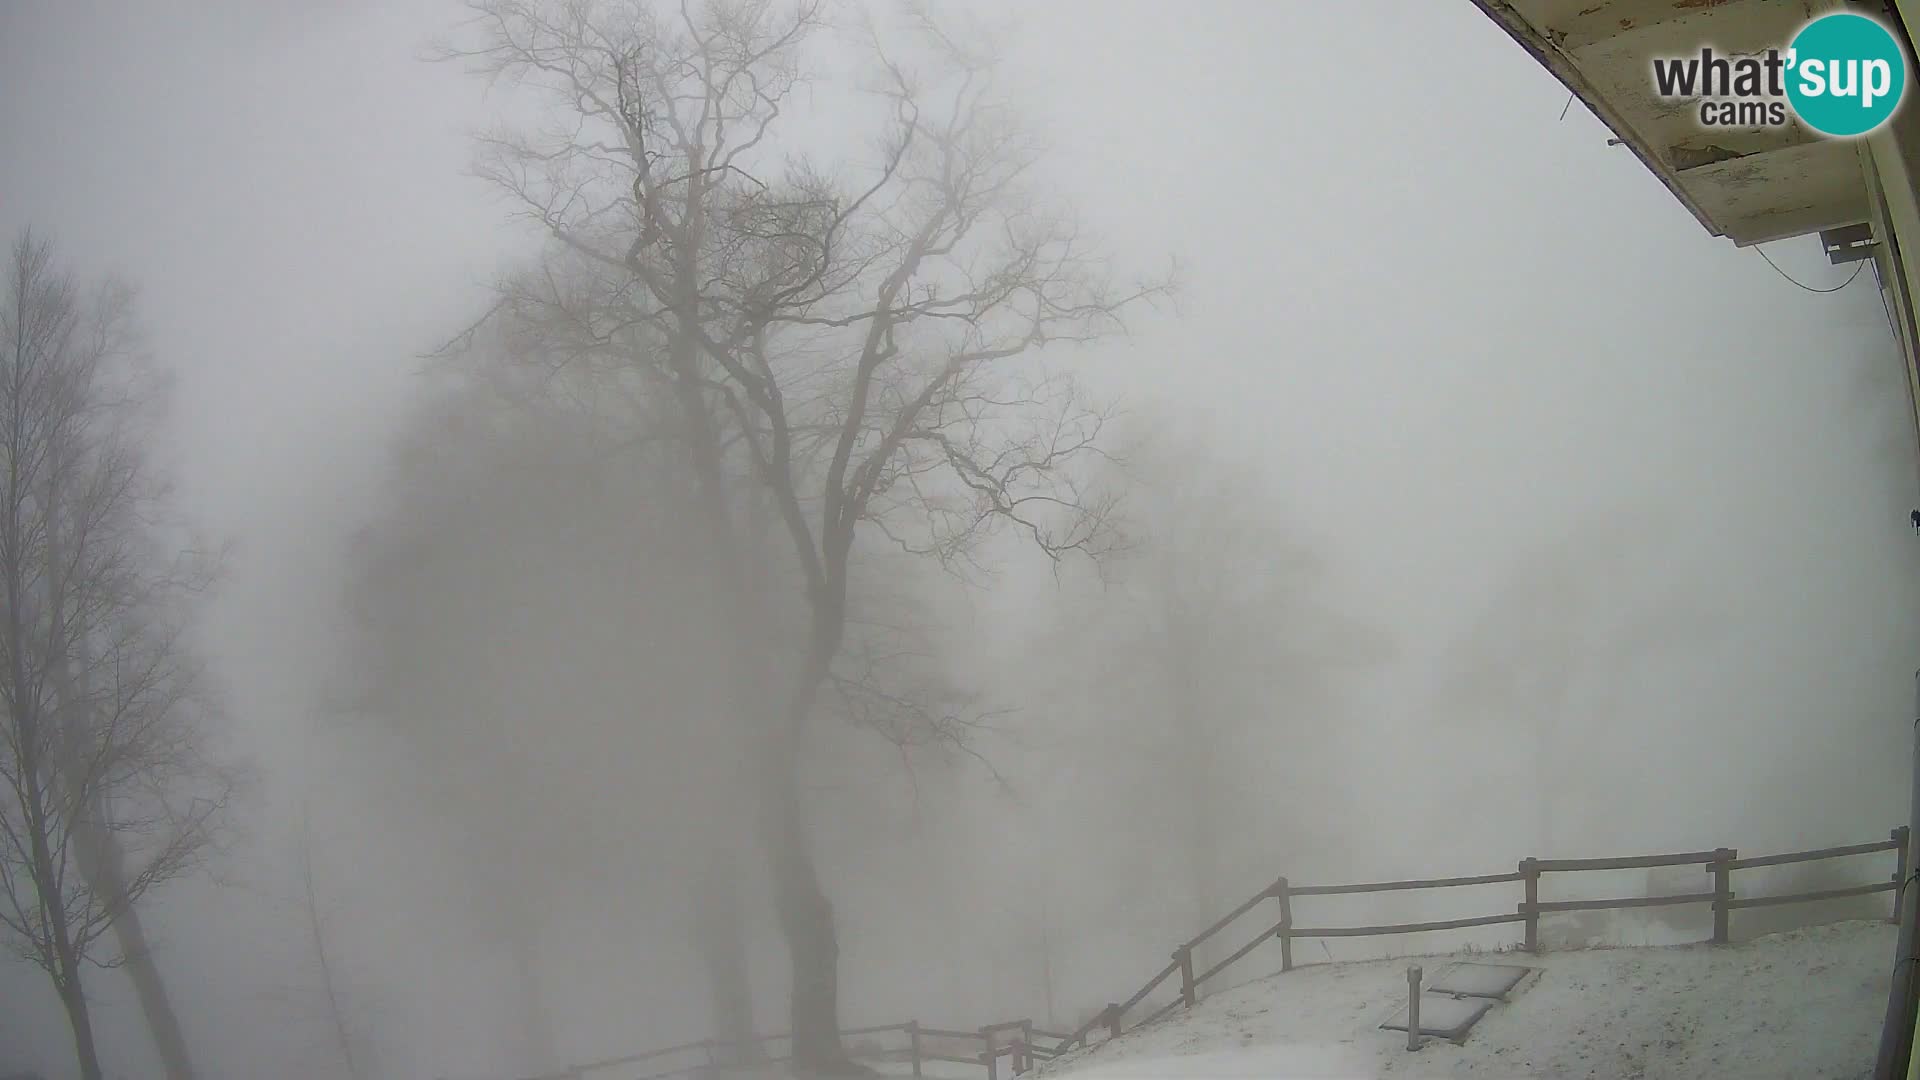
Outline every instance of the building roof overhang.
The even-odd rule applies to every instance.
[[[1823,0],[1474,0],[1475,4],[1580,98],[1711,233],[1744,246],[1868,221],[1868,195],[1859,152],[1853,141],[1823,138],[1790,118],[1786,127],[1706,127],[1700,123],[1697,103],[1665,100],[1655,95],[1652,59],[1696,55],[1705,44],[1721,54],[1751,54],[1784,46],[1813,15],[1843,6]]]

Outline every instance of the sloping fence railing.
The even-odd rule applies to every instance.
[[[1282,973],[1293,970],[1293,942],[1302,939],[1383,936],[1523,923],[1521,949],[1541,952],[1539,927],[1542,914],[1663,906],[1708,905],[1713,913],[1712,944],[1728,944],[1732,912],[1745,909],[1836,900],[1882,892],[1892,893],[1890,922],[1897,919],[1909,873],[1909,827],[1901,825],[1882,841],[1743,858],[1732,848],[1592,859],[1521,859],[1513,873],[1332,885],[1295,885],[1283,876],[1171,952],[1171,961],[1126,1000],[1107,1004],[1071,1034],[1045,1031],[1023,1017],[968,1030],[927,1027],[916,1021],[844,1030],[841,1036],[851,1039],[897,1035],[898,1046],[869,1045],[864,1057],[910,1064],[912,1077],[920,1078],[927,1061],[981,1066],[988,1080],[999,1080],[1001,1060],[1016,1075],[1095,1041],[1098,1033],[1109,1039],[1157,1021],[1175,1009],[1196,1005],[1202,987],[1271,939],[1280,943]],[[1472,917],[1359,926],[1297,926],[1293,908],[1297,898],[1520,884],[1524,894],[1512,909]],[[714,1078],[749,1066],[726,1061],[740,1044],[706,1040],[572,1067],[534,1080],[611,1080],[616,1069],[620,1080],[666,1080],[679,1077]],[[1642,869],[1699,864],[1710,878],[1710,888],[1694,892],[1641,897],[1541,901],[1540,883],[1549,874]],[[1889,878],[1857,885],[1767,896],[1742,896],[1734,890],[1734,873],[1749,869],[1869,855],[1894,851],[1897,865]],[[1265,923],[1235,951],[1202,972],[1195,972],[1195,950],[1230,930],[1270,900],[1275,904],[1275,921]],[[1125,1021],[1140,1005],[1178,976],[1179,995],[1131,1024]],[[758,1062],[777,1064],[788,1058],[771,1052],[787,1035],[755,1036]]]
[[[990,1079],[999,1076],[1001,1060],[1007,1060],[1009,1073],[1023,1073],[1059,1054],[1057,1047],[1071,1037],[1064,1033],[1043,1030],[1024,1018],[966,1030],[927,1026],[914,1021],[841,1030],[843,1040],[867,1040],[854,1055],[866,1061],[894,1061],[910,1065],[912,1077],[923,1077],[926,1063],[943,1062],[982,1067]],[[749,1040],[709,1039],[578,1064],[527,1080],[588,1080],[616,1076],[624,1080],[654,1080],[719,1078],[791,1061],[790,1054],[779,1052],[780,1044],[790,1042],[790,1034],[755,1035]],[[889,1046],[875,1040],[885,1036],[897,1036]]]

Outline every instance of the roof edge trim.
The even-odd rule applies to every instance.
[[[1645,141],[1594,89],[1569,58],[1538,33],[1524,17],[1503,0],[1471,0],[1475,5],[1565,86],[1631,150],[1642,163],[1699,222],[1712,236],[1726,236],[1681,186],[1674,171],[1649,149]]]

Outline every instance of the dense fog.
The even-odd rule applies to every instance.
[[[954,400],[966,438],[890,464],[848,551],[844,634],[792,746],[737,718],[784,708],[821,614],[785,515],[734,443],[724,448],[739,534],[731,570],[717,565],[680,399],[604,357],[617,282],[515,205],[485,153],[509,129],[569,133],[536,73],[474,71],[475,13],[459,3],[219,3],[188,6],[26,3],[0,9],[0,226],[44,232],[76,274],[133,283],[144,351],[174,379],[164,423],[147,443],[181,519],[228,554],[193,623],[222,759],[246,763],[218,849],[141,904],[146,931],[201,1077],[509,1078],[726,1032],[789,1029],[791,865],[766,855],[768,829],[802,829],[837,932],[839,1022],[968,1028],[1021,1015],[1068,1032],[1166,965],[1169,950],[1280,876],[1312,884],[1511,871],[1517,859],[1719,848],[1759,852],[1879,840],[1905,816],[1917,656],[1915,435],[1902,365],[1871,278],[1816,296],[1696,224],[1639,162],[1470,4],[1069,3],[932,8],[969,60],[994,62],[991,140],[1019,138],[1022,205],[1005,232],[1069,220],[1098,272],[1153,295],[1006,361]],[[799,190],[863,190],[886,162],[895,109],[871,42],[892,42],[932,96],[954,93],[908,11],[844,2],[791,57],[800,73],[759,164]],[[804,479],[793,512],[821,515],[848,334],[797,321],[782,343]],[[66,1013],[39,968],[0,962],[0,1069],[77,1077]],[[141,1009],[121,969],[87,974],[105,1076],[162,1076]],[[1017,513],[936,466],[1080,448]],[[1320,925],[1478,914],[1486,897],[1394,894],[1311,900]],[[1503,928],[1295,945],[1305,962],[1511,941]],[[1555,940],[1697,940],[1684,915],[1550,921]],[[962,331],[932,316],[897,347],[962,350],[1005,330],[989,317]],[[1784,270],[1824,287],[1843,277],[1809,238],[1767,248]],[[1607,896],[1696,883],[1639,871],[1579,886]],[[926,190],[904,183],[874,215],[915,214]],[[797,789],[791,806],[768,801],[768,758]],[[906,382],[879,386],[875,409],[902,409]],[[1230,983],[1277,968],[1270,943]]]

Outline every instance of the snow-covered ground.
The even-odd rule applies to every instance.
[[[1055,1062],[1043,1074],[1063,1080],[1185,1080],[1212,1077],[1365,1078],[1422,1076],[1624,1078],[1861,1077],[1871,1072],[1894,952],[1895,927],[1880,922],[1852,922],[1798,930],[1729,946],[1697,945],[1458,957],[1541,968],[1479,1022],[1461,1045],[1431,1039],[1419,1052],[1407,1051],[1404,1034],[1378,1028],[1405,1003],[1407,960],[1356,962],[1305,967],[1208,997],[1193,1010]],[[1446,965],[1438,958],[1420,961],[1431,976]]]

